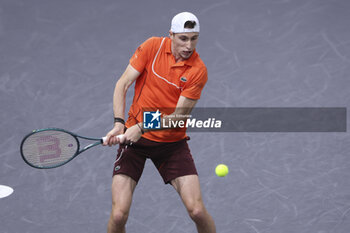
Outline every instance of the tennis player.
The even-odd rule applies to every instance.
[[[207,211],[203,203],[197,171],[187,143],[186,128],[175,128],[159,130],[146,129],[143,125],[143,113],[146,108],[155,110],[154,119],[159,119],[159,114],[174,121],[183,120],[191,111],[200,97],[201,92],[207,81],[207,69],[195,49],[199,37],[200,25],[196,16],[188,12],[178,13],[172,20],[168,38],[152,37],[139,46],[131,58],[128,66],[116,84],[113,99],[113,105],[115,121],[114,128],[106,135],[107,139],[104,145],[120,145],[114,166],[112,186],[112,209],[108,225],[108,233],[124,233],[132,200],[133,193],[143,171],[146,159],[151,159],[166,184],[171,184],[179,194],[191,218],[195,222],[198,233],[216,233],[215,223]],[[128,89],[136,80],[134,98],[128,114],[128,119],[124,123],[125,105],[125,97]],[[125,137],[121,139],[114,136],[124,133]]]

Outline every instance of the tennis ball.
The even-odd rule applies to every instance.
[[[215,170],[216,175],[220,177],[223,177],[227,175],[229,171],[228,167],[224,164],[221,164],[217,165],[217,166]]]

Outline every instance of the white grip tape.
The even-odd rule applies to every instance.
[[[115,136],[120,139],[122,139],[124,136],[124,134],[120,134],[120,135]],[[102,137],[103,142],[105,143],[107,138],[108,137]]]

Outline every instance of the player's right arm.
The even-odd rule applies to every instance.
[[[126,93],[131,84],[136,80],[143,71],[146,65],[150,61],[150,57],[152,57],[154,52],[154,45],[159,39],[152,37],[147,40],[138,47],[133,55],[129,61],[129,64],[125,71],[118,81],[115,88],[113,102],[114,116],[124,119],[125,107],[125,99]],[[106,135],[107,139],[105,145],[114,145],[119,143],[135,142],[139,139],[141,134],[140,130],[137,126],[133,126],[128,129],[124,137],[120,140],[114,136],[124,133],[124,125],[121,123],[115,123],[114,128]]]
[[[115,88],[113,98],[113,107],[114,117],[118,117],[119,118],[124,119],[125,109],[125,103],[126,95],[127,91],[132,84],[139,77],[140,73],[139,71],[138,71],[129,64],[124,72],[117,82],[115,86]],[[115,122],[114,125],[113,129],[107,133],[105,143],[104,141],[103,145],[109,145],[109,146],[118,144],[119,140],[116,136],[124,133],[124,124],[123,124],[119,122]]]

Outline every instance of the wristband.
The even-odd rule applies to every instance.
[[[142,134],[146,133],[144,131],[139,124],[135,124],[140,128]]]
[[[114,117],[114,123],[118,123],[117,122],[124,124],[122,125],[125,125],[125,123],[124,119],[118,117]]]

